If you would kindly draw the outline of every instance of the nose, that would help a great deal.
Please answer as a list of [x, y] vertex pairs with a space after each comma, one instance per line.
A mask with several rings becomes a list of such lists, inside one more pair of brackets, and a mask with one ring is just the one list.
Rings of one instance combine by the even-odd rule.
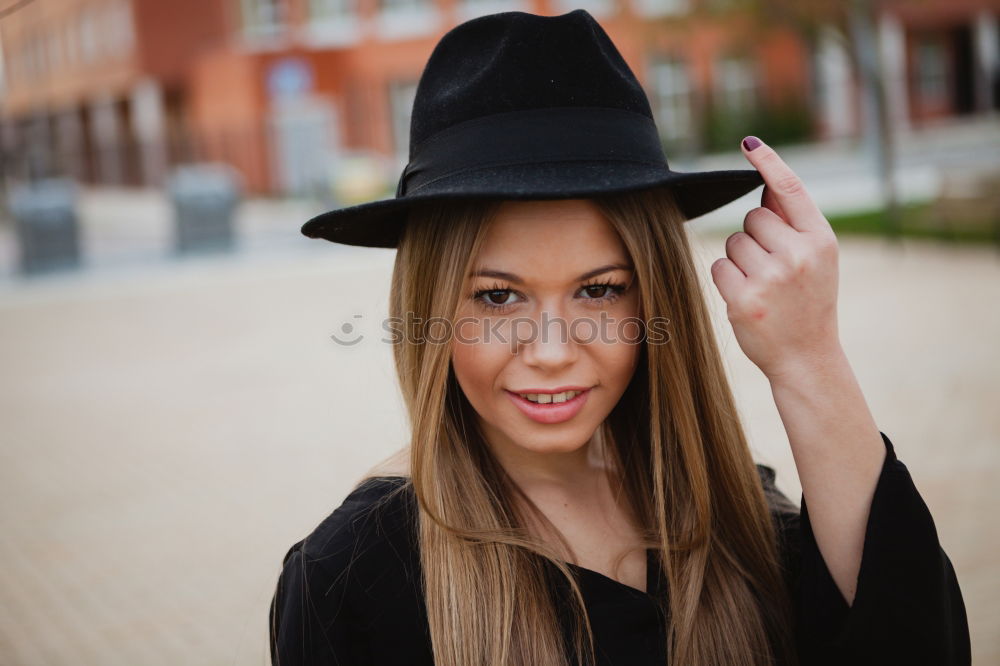
[[570, 323], [565, 317], [550, 310], [544, 310], [537, 316], [515, 328], [518, 353], [525, 364], [546, 371], [552, 371], [571, 365], [576, 361], [580, 351], [577, 343], [573, 338]]

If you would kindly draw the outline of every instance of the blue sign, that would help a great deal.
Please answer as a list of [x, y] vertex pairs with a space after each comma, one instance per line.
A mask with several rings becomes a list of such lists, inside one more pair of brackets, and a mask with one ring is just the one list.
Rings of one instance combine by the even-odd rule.
[[309, 62], [301, 58], [287, 57], [277, 61], [269, 68], [267, 76], [267, 86], [269, 94], [273, 97], [285, 98], [298, 96], [312, 89], [313, 81], [313, 71]]

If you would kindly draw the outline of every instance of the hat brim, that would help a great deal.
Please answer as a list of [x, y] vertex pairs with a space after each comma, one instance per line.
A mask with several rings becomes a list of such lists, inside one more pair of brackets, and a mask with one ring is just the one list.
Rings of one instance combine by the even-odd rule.
[[307, 237], [325, 239], [336, 243], [369, 247], [396, 248], [410, 207], [416, 201], [492, 198], [519, 200], [586, 198], [597, 195], [631, 191], [665, 185], [671, 188], [685, 220], [694, 219], [737, 199], [763, 184], [762, 176], [755, 170], [725, 170], [701, 172], [679, 172], [644, 163], [595, 161], [577, 161], [482, 168], [460, 172], [427, 184], [425, 188], [397, 197], [327, 211], [312, 218], [300, 230]]

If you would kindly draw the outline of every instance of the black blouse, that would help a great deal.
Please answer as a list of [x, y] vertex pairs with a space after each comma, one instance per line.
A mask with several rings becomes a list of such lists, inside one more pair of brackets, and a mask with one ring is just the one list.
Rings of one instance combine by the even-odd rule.
[[[756, 465], [778, 529], [781, 554], [794, 602], [796, 639], [802, 666], [818, 664], [953, 666], [971, 664], [970, 639], [965, 606], [953, 566], [939, 543], [934, 522], [905, 465], [897, 459], [891, 441], [882, 433], [887, 453], [873, 497], [853, 605], [849, 606], [833, 580], [814, 539], [803, 495], [800, 512], [774, 485], [775, 470], [762, 464]], [[427, 617], [420, 586], [420, 563], [416, 543], [416, 503], [411, 488], [391, 494], [407, 481], [403, 477], [384, 476], [365, 479], [311, 534], [288, 549], [269, 610], [271, 662], [275, 665], [342, 665], [416, 666], [433, 664]], [[635, 666], [666, 664], [662, 610], [667, 589], [652, 549], [647, 552], [647, 593], [591, 570], [570, 563], [579, 576], [601, 664]]]

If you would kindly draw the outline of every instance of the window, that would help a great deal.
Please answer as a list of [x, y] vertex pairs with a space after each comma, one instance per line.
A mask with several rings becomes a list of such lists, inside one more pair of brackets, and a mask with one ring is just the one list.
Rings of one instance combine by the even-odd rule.
[[509, 11], [520, 11], [531, 12], [531, 7], [526, 0], [459, 0], [456, 5], [457, 20], [461, 22], [484, 15]]
[[651, 62], [649, 69], [655, 118], [661, 136], [668, 141], [682, 141], [690, 138], [692, 127], [691, 100], [691, 81], [686, 63], [677, 58], [667, 57], [658, 57]]
[[50, 30], [47, 36], [48, 58], [52, 71], [56, 72], [61, 68], [63, 61], [63, 53], [62, 46], [60, 42], [61, 31], [54, 26], [50, 26]]
[[715, 80], [715, 89], [717, 102], [729, 113], [740, 116], [749, 114], [756, 108], [757, 75], [753, 64], [749, 59], [740, 57], [725, 57], [717, 65]]
[[118, 59], [130, 56], [134, 46], [134, 38], [133, 21], [131, 4], [129, 0], [121, 0], [107, 7], [105, 18], [108, 32], [107, 37], [109, 41], [108, 47]]
[[382, 10], [390, 10], [388, 11], [403, 9], [418, 9], [428, 4], [427, 0], [380, 0], [379, 5]]
[[418, 82], [414, 80], [405, 80], [389, 82], [389, 99], [395, 157], [401, 171], [408, 161], [410, 126], [413, 104]]
[[924, 102], [939, 103], [946, 100], [948, 96], [948, 89], [947, 54], [945, 46], [940, 39], [923, 38], [918, 44], [916, 56], [917, 72], [917, 88], [919, 96]]
[[41, 78], [46, 76], [48, 69], [46, 58], [45, 42], [41, 33], [37, 32], [31, 35], [29, 43], [31, 62], [31, 68], [32, 76]]
[[308, 5], [309, 16], [306, 34], [309, 41], [312, 45], [318, 47], [347, 46], [359, 41], [361, 37], [361, 27], [359, 21], [357, 6], [357, 0], [309, 0]]
[[691, 0], [632, 0], [635, 12], [641, 16], [648, 17], [654, 17], [686, 14], [690, 10]]
[[80, 56], [78, 48], [78, 34], [75, 24], [68, 20], [63, 27], [63, 43], [65, 52], [66, 60], [70, 68], [74, 67], [77, 60]]
[[597, 18], [610, 16], [615, 14], [617, 9], [616, 5], [620, 0], [554, 0], [554, 6], [558, 11], [563, 13], [571, 11], [578, 8], [583, 8]]
[[309, 0], [309, 11], [311, 20], [322, 20], [335, 19], [339, 17], [355, 15], [356, 9], [354, 0]]
[[431, 0], [379, 0], [380, 11], [377, 16], [377, 25], [378, 37], [387, 40], [431, 35], [444, 27], [442, 14]]
[[99, 21], [94, 9], [89, 7], [83, 9], [79, 16], [78, 31], [78, 41], [82, 63], [88, 64], [93, 62], [99, 57], [98, 37], [99, 25]]
[[240, 12], [243, 34], [252, 39], [274, 37], [280, 35], [286, 27], [286, 15], [287, 7], [284, 0], [240, 0]]
[[848, 136], [853, 131], [851, 77], [850, 59], [844, 39], [831, 26], [824, 26], [820, 32], [817, 47], [812, 56], [812, 67], [813, 71], [811, 92], [824, 127], [826, 136], [830, 138]]

